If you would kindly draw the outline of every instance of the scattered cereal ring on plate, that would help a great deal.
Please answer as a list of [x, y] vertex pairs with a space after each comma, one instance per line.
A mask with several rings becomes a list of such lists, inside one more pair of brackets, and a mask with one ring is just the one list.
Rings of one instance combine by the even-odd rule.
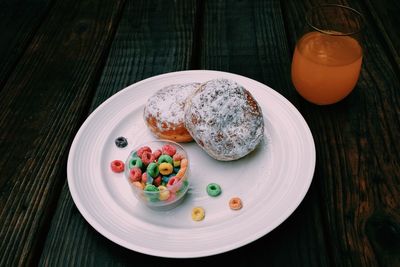
[[238, 197], [234, 197], [230, 199], [229, 203], [229, 207], [233, 210], [237, 210], [241, 209], [243, 205], [241, 199]]
[[191, 216], [194, 221], [200, 221], [204, 219], [205, 217], [205, 210], [201, 207], [195, 207], [192, 209]]
[[124, 171], [124, 162], [123, 162], [120, 160], [115, 160], [111, 162], [111, 168], [113, 172], [119, 173]]
[[206, 190], [208, 195], [214, 197], [215, 197], [221, 194], [222, 191], [220, 185], [219, 185], [215, 183], [210, 183], [209, 185], [208, 183]]

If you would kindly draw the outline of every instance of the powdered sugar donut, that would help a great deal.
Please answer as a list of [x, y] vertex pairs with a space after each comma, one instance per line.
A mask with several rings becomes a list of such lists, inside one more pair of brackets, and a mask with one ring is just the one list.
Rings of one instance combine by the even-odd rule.
[[225, 161], [236, 160], [246, 155], [255, 149], [262, 139], [264, 131], [264, 122], [262, 112], [260, 107], [249, 91], [232, 80], [224, 79], [215, 79], [202, 84], [187, 100], [185, 111], [185, 124], [187, 129], [197, 143], [212, 157], [218, 160]]
[[185, 126], [184, 119], [184, 109], [187, 97], [193, 93], [199, 86], [199, 83], [189, 83], [185, 84], [175, 84], [162, 88], [149, 98], [144, 109], [144, 120], [151, 131], [158, 137], [164, 139], [172, 140], [176, 142], [189, 142], [193, 140]]

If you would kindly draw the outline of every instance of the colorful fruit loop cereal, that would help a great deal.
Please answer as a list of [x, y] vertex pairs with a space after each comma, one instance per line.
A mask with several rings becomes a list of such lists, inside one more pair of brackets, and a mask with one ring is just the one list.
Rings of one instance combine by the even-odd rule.
[[219, 185], [215, 183], [210, 183], [209, 185], [208, 183], [206, 190], [207, 190], [207, 194], [210, 196], [215, 197], [221, 194], [222, 191], [220, 185]]
[[191, 216], [194, 221], [200, 221], [204, 219], [205, 217], [205, 210], [201, 207], [195, 207], [192, 209]]
[[229, 203], [229, 207], [233, 210], [237, 210], [241, 209], [243, 205], [242, 206], [242, 202], [240, 198], [238, 197], [234, 197], [230, 199]]
[[143, 190], [143, 194], [147, 200], [151, 202], [166, 201], [172, 201], [186, 190], [189, 184], [186, 180], [186, 173], [188, 166], [188, 160], [183, 154], [177, 154], [177, 149], [174, 145], [166, 144], [159, 148], [144, 146], [140, 147], [137, 151], [133, 151], [127, 161], [129, 170], [128, 174], [130, 183], [136, 188]]
[[124, 171], [124, 167], [125, 163], [120, 160], [115, 160], [111, 162], [111, 168], [113, 172], [119, 173]]

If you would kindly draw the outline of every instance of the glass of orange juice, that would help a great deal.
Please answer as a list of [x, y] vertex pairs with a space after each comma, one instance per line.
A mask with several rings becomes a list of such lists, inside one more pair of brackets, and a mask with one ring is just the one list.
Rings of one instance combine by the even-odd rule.
[[349, 7], [331, 4], [313, 7], [306, 15], [306, 26], [303, 34], [296, 44], [295, 50], [292, 61], [291, 74], [292, 81], [296, 89], [301, 96], [312, 103], [320, 105], [326, 105], [335, 103], [345, 98], [353, 89], [357, 82], [360, 72], [363, 54], [361, 43], [361, 32], [363, 25], [363, 17], [359, 12]]

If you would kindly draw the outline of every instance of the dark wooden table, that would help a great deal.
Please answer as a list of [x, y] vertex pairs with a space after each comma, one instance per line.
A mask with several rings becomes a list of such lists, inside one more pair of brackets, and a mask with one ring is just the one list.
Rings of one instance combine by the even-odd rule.
[[[34, 265], [57, 266], [98, 266], [107, 265], [130, 266], [201, 266], [227, 260], [239, 266], [400, 266], [400, 36], [400, 2], [393, 0], [369, 0], [337, 1], [362, 11], [366, 19], [364, 35], [365, 54], [360, 79], [356, 88], [343, 102], [329, 106], [316, 106], [305, 101], [294, 90], [290, 77], [291, 59], [296, 40], [302, 30], [305, 10], [321, 1], [314, 0], [224, 1], [150, 1], [26, 0], [0, 2], [0, 156], [0, 266]], [[293, 103], [307, 121], [314, 137], [317, 155], [316, 170], [310, 190], [297, 210], [281, 225], [265, 236], [243, 247], [215, 256], [183, 260], [152, 257], [123, 248], [97, 233], [83, 218], [74, 204], [68, 188], [66, 171], [68, 152], [75, 134], [90, 112], [112, 95], [130, 84], [157, 74], [188, 69], [210, 69], [237, 73], [269, 85]]]

